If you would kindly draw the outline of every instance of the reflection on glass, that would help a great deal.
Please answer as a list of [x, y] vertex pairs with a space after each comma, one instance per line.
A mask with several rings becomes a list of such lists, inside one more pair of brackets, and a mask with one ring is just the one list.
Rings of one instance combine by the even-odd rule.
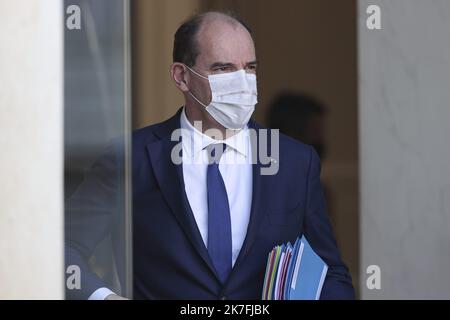
[[[118, 0], [65, 1], [64, 10], [73, 4], [80, 7], [81, 29], [65, 30], [65, 190], [66, 285], [66, 298], [71, 299], [88, 299], [99, 287], [105, 287], [120, 295], [131, 297], [131, 239], [130, 176], [128, 175], [130, 138], [129, 82], [128, 1]], [[80, 279], [76, 279], [77, 267], [80, 271]]]

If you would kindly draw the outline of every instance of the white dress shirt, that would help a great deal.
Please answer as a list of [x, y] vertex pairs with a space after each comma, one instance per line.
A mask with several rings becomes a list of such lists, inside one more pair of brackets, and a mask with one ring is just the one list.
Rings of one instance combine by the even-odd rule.
[[[205, 148], [211, 144], [223, 143], [228, 145], [219, 162], [219, 170], [223, 179], [227, 193], [230, 210], [232, 242], [232, 265], [234, 266], [246, 236], [250, 215], [252, 199], [252, 152], [248, 127], [247, 126], [231, 137], [224, 140], [216, 140], [204, 134], [190, 123], [183, 108], [180, 119], [182, 142], [182, 168], [186, 194], [201, 236], [206, 247], [208, 242], [208, 221], [207, 188], [206, 180], [207, 176], [208, 156]], [[110, 294], [115, 293], [107, 288], [99, 288], [90, 296], [88, 300], [103, 300]]]
[[219, 169], [225, 184], [230, 209], [232, 238], [232, 263], [233, 267], [238, 256], [246, 235], [250, 216], [252, 197], [252, 168], [251, 161], [252, 157], [249, 132], [247, 126], [231, 137], [224, 140], [216, 140], [202, 133], [190, 123], [183, 108], [180, 121], [182, 132], [182, 144], [183, 176], [186, 194], [204, 243], [207, 248], [208, 240], [207, 174], [208, 158], [206, 147], [211, 144], [223, 143], [228, 145], [219, 162]]

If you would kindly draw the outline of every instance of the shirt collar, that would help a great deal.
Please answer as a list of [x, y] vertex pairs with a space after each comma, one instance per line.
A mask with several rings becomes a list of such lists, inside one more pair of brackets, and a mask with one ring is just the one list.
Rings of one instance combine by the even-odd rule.
[[211, 144], [223, 143], [232, 149], [247, 157], [249, 153], [250, 144], [249, 137], [248, 127], [247, 125], [236, 134], [224, 140], [216, 140], [212, 138], [195, 128], [188, 119], [185, 112], [185, 107], [183, 107], [180, 117], [180, 124], [182, 131], [182, 137], [183, 151], [187, 152], [189, 156], [197, 156], [205, 148]]

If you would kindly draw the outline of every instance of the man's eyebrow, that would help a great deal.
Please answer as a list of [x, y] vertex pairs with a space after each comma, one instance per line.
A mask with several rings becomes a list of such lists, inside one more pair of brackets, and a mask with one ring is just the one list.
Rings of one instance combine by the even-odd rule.
[[[209, 66], [209, 69], [213, 69], [219, 67], [235, 67], [235, 64], [230, 62], [215, 62]], [[258, 63], [257, 59], [252, 61], [248, 62], [247, 61], [246, 66], [251, 65], [257, 65]]]
[[209, 68], [212, 69], [213, 69], [217, 67], [234, 67], [235, 65], [233, 63], [229, 62], [216, 62], [212, 64], [211, 64]]

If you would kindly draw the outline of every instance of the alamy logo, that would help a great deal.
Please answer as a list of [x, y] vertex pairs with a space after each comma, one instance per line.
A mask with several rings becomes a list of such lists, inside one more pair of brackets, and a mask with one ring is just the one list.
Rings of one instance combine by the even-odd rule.
[[[276, 175], [279, 169], [279, 129], [258, 129], [248, 128], [244, 134], [237, 137], [229, 134], [228, 128], [225, 133], [225, 137], [232, 137], [228, 139], [242, 139], [238, 142], [245, 150], [247, 158], [242, 158], [236, 153], [232, 153], [224, 152], [220, 159], [226, 164], [260, 164], [260, 175]], [[182, 163], [193, 164], [209, 164], [212, 158], [204, 157], [192, 159], [188, 157], [183, 157], [183, 151], [187, 146], [191, 149], [189, 153], [198, 154], [198, 151], [203, 150], [203, 139], [201, 135], [194, 134], [191, 130], [180, 128], [173, 131], [170, 140], [178, 142], [171, 150], [171, 162], [177, 165]], [[201, 121], [194, 121], [194, 127], [198, 132], [204, 132], [204, 136], [208, 136], [217, 141], [222, 141], [226, 143], [223, 134], [220, 130], [214, 128], [202, 131], [202, 125]], [[183, 145], [183, 141], [190, 142]]]
[[366, 13], [369, 14], [366, 21], [366, 25], [369, 30], [380, 30], [381, 28], [381, 10], [379, 6], [377, 5], [369, 5], [367, 8]]
[[77, 265], [69, 265], [66, 270], [66, 274], [68, 275], [66, 281], [66, 285], [67, 289], [71, 290], [76, 289], [81, 289], [81, 271], [79, 266]]
[[66, 18], [66, 25], [67, 29], [72, 30], [80, 30], [81, 28], [81, 10], [79, 6], [77, 5], [69, 5], [66, 10], [66, 14], [68, 15]]
[[371, 265], [367, 267], [366, 272], [369, 276], [368, 276], [366, 281], [366, 285], [369, 290], [373, 290], [375, 289], [380, 290], [381, 288], [381, 270], [379, 266], [377, 265]]

